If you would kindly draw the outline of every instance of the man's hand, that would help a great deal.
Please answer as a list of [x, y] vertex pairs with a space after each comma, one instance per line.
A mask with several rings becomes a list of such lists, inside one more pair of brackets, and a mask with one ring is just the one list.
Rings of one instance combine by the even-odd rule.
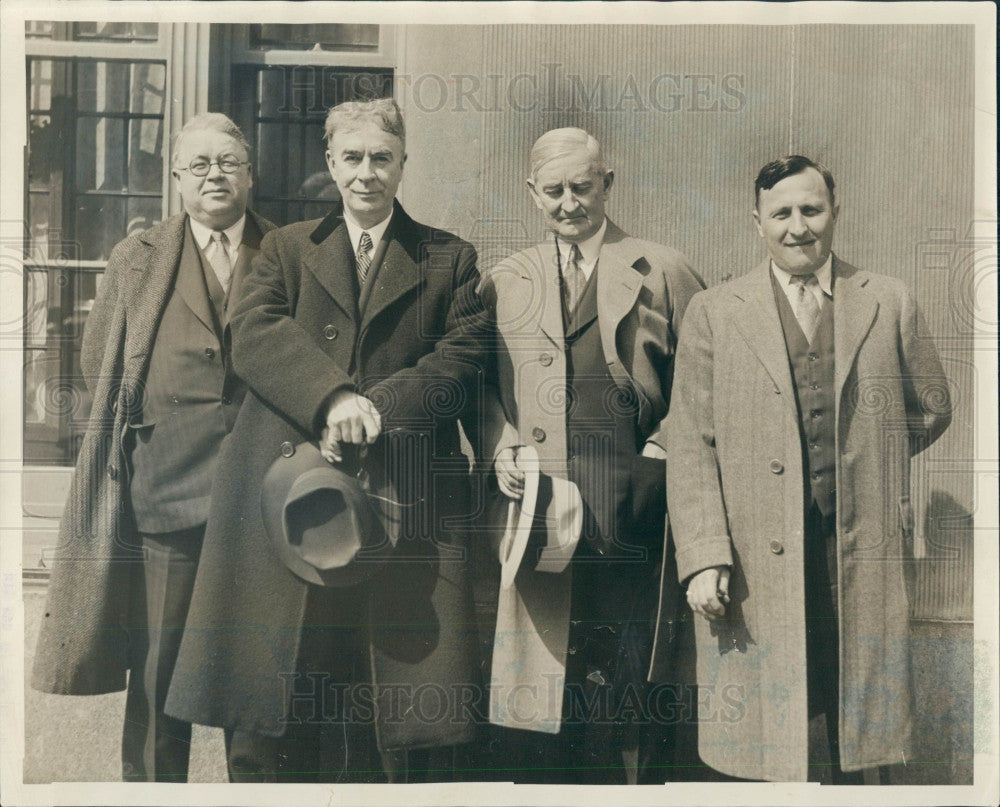
[[523, 495], [525, 474], [517, 465], [517, 458], [516, 447], [509, 447], [501, 450], [496, 456], [494, 463], [494, 468], [500, 490], [509, 498], [519, 500]]
[[641, 454], [645, 457], [663, 460], [666, 460], [667, 456], [666, 451], [658, 444], [654, 442], [646, 442], [643, 447]]
[[372, 444], [381, 432], [381, 416], [370, 400], [353, 392], [344, 391], [336, 394], [332, 399], [326, 417], [326, 426], [322, 431], [319, 447], [321, 455], [330, 463], [342, 461], [341, 444]]
[[705, 569], [691, 577], [688, 584], [687, 597], [688, 604], [694, 612], [702, 615], [711, 620], [724, 616], [726, 611], [725, 606], [730, 601], [728, 591], [730, 576], [730, 570], [728, 566], [718, 566]]

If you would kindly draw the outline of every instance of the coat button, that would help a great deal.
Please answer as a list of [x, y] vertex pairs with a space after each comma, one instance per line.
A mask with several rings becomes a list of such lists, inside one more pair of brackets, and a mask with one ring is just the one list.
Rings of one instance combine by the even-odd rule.
[[532, 436], [535, 441], [541, 443], [546, 439], [546, 433], [542, 428], [538, 427], [534, 427], [532, 430]]
[[230, 405], [232, 402], [230, 397], [228, 396], [223, 396], [221, 399], [221, 403], [224, 405]]
[[338, 331], [336, 327], [332, 325], [326, 325], [323, 330], [324, 337], [328, 340], [332, 340], [336, 339], [338, 335]]
[[807, 356], [808, 360], [811, 362], [817, 361], [819, 357], [817, 356], [819, 355], [813, 352], [810, 352]]
[[107, 473], [108, 477], [112, 480], [117, 480], [118, 474], [118, 468], [112, 465], [108, 465], [107, 468]]
[[770, 462], [769, 467], [772, 473], [776, 474], [780, 474], [783, 472], [784, 468], [783, 464], [779, 460], [775, 459]]
[[215, 355], [215, 350], [210, 347], [206, 347], [204, 351], [204, 355], [209, 359], [214, 359]]
[[783, 554], [784, 548], [781, 542], [777, 540], [771, 540], [769, 546], [770, 550], [773, 554], [778, 555]]
[[544, 353], [539, 356], [539, 361], [542, 365], [547, 367], [551, 365], [553, 361], [553, 356], [548, 353]]
[[281, 452], [282, 456], [288, 458], [293, 456], [295, 452], [295, 446], [290, 442], [286, 441], [281, 443]]
[[821, 418], [822, 414], [821, 410], [815, 409], [810, 411], [810, 418], [814, 420]]

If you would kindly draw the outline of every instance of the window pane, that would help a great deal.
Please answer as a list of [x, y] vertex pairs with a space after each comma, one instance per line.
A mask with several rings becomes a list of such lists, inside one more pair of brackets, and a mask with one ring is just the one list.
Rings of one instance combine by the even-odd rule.
[[45, 256], [48, 244], [50, 195], [46, 192], [30, 192], [28, 199], [28, 219], [27, 224], [29, 233], [28, 256]]
[[28, 149], [29, 153], [28, 170], [28, 185], [31, 190], [40, 190], [49, 188], [52, 160], [58, 161], [60, 154], [59, 149], [58, 134], [52, 126], [51, 118], [46, 115], [31, 115], [29, 119], [29, 132]]
[[259, 71], [257, 84], [258, 92], [258, 115], [267, 118], [288, 116], [291, 98], [286, 97], [286, 68], [267, 68]]
[[27, 39], [53, 39], [55, 34], [55, 23], [50, 21], [26, 21], [25, 26], [25, 35]]
[[158, 25], [154, 23], [142, 22], [76, 22], [74, 26], [74, 37], [75, 41], [122, 42], [141, 42], [156, 41], [158, 33]]
[[130, 146], [127, 185], [131, 192], [151, 192], [158, 193], [162, 190], [164, 170], [162, 150], [163, 140], [163, 119], [141, 119], [130, 121]]
[[78, 65], [77, 92], [77, 109], [81, 112], [124, 112], [128, 110], [128, 102], [130, 65], [126, 63], [107, 62], [99, 61], [95, 62], [81, 61]]
[[45, 59], [32, 59], [29, 63], [29, 106], [31, 110], [44, 111], [51, 109], [52, 101], [53, 61]]
[[293, 195], [313, 199], [339, 199], [339, 193], [329, 173], [325, 160], [325, 142], [317, 137], [316, 124], [307, 124], [303, 127], [304, 147], [301, 152], [303, 156], [302, 172], [306, 176], [294, 191]]
[[295, 150], [289, 148], [289, 130], [295, 133], [297, 127], [276, 123], [263, 123], [258, 126], [257, 161], [256, 179], [258, 195], [262, 197], [272, 197], [284, 195], [289, 162], [295, 159]]
[[124, 174], [125, 121], [119, 119], [101, 118], [83, 118], [78, 121], [76, 150], [77, 162], [77, 190], [106, 190], [121, 191], [126, 188], [126, 178]]
[[126, 197], [116, 196], [80, 196], [77, 201], [76, 216], [77, 232], [81, 234], [80, 241], [80, 260], [107, 260], [114, 245], [123, 237], [125, 230], [125, 217]]
[[260, 24], [250, 26], [250, 47], [256, 49], [279, 49], [306, 50], [316, 48], [327, 50], [354, 50], [377, 49], [379, 41], [379, 25], [337, 24], [297, 25], [293, 24]]
[[44, 347], [48, 336], [48, 273], [46, 269], [29, 268], [25, 275], [25, 343], [27, 347]]
[[151, 114], [162, 116], [164, 111], [166, 70], [163, 63], [137, 63], [132, 66], [131, 97], [130, 112], [144, 114]]
[[160, 197], [133, 197], [128, 199], [127, 206], [127, 218], [125, 230], [122, 237], [147, 229], [162, 219], [162, 202]]

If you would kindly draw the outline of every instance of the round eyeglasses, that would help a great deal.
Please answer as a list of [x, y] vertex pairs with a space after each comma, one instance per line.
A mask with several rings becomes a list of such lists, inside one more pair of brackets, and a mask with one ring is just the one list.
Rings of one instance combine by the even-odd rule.
[[187, 168], [182, 168], [179, 170], [186, 170], [196, 177], [202, 177], [207, 176], [210, 171], [212, 165], [218, 165], [220, 170], [224, 173], [229, 174], [235, 173], [242, 165], [249, 165], [249, 161], [240, 161], [233, 155], [225, 155], [219, 159], [214, 161], [210, 161], [203, 158], [196, 158], [192, 160]]

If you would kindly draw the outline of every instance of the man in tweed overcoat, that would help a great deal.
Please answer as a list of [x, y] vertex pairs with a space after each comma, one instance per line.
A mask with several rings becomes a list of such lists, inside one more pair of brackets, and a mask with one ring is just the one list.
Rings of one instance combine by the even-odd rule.
[[124, 689], [129, 669], [122, 750], [123, 778], [136, 781], [186, 781], [191, 724], [165, 716], [163, 708], [184, 626], [198, 562], [219, 451], [236, 418], [245, 388], [232, 370], [228, 334], [229, 301], [237, 297], [250, 260], [272, 224], [245, 209], [252, 182], [248, 143], [231, 119], [215, 112], [195, 116], [182, 129], [173, 148], [173, 170], [185, 211], [126, 239], [114, 248], [84, 334], [80, 364], [94, 401], [63, 519], [33, 673], [32, 686], [48, 693], [97, 694]]
[[[754, 219], [771, 258], [742, 277], [695, 295], [688, 309], [679, 341], [672, 406], [667, 418], [668, 503], [676, 543], [678, 574], [696, 618], [700, 756], [708, 765], [730, 776], [781, 781], [807, 780], [830, 768], [833, 783], [858, 783], [861, 769], [910, 759], [911, 699], [906, 564], [912, 558], [914, 519], [910, 498], [910, 458], [940, 437], [952, 417], [948, 387], [938, 356], [912, 296], [899, 281], [850, 266], [831, 252], [838, 210], [831, 173], [807, 158], [792, 155], [767, 164], [757, 177]], [[808, 719], [826, 716], [827, 743], [808, 744]]]

